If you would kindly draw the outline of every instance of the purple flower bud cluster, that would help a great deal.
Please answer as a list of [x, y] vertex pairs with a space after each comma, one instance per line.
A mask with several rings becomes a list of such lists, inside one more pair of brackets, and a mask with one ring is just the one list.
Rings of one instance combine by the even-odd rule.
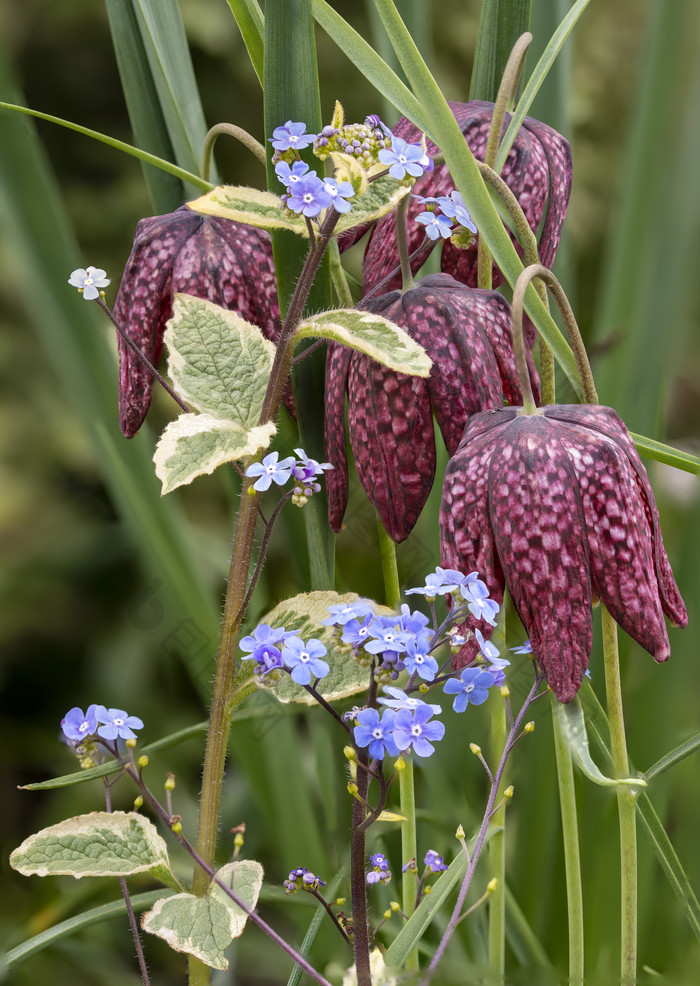
[[61, 728], [65, 737], [77, 746], [89, 738], [96, 735], [106, 740], [113, 741], [119, 739], [136, 739], [134, 730], [143, 728], [143, 722], [140, 718], [128, 715], [124, 710], [112, 708], [107, 709], [104, 705], [91, 704], [85, 713], [78, 707], [71, 708], [61, 721]]
[[424, 858], [424, 864], [427, 872], [439, 872], [447, 870], [448, 866], [444, 862], [444, 858], [434, 850], [428, 850]]
[[329, 462], [321, 463], [309, 457], [302, 448], [295, 448], [295, 453], [299, 457], [289, 456], [279, 461], [279, 452], [275, 451], [265, 456], [261, 462], [254, 462], [245, 471], [246, 477], [257, 479], [252, 488], [260, 493], [268, 490], [273, 482], [280, 487], [284, 487], [291, 478], [295, 480], [292, 501], [301, 506], [315, 493], [320, 491], [321, 487], [316, 478], [322, 476], [323, 472], [334, 468]]
[[285, 893], [289, 895], [293, 895], [299, 890], [304, 890], [308, 892], [314, 892], [326, 886], [326, 882], [305, 867], [298, 867], [290, 871], [288, 878], [284, 882]]
[[356, 123], [340, 127], [326, 126], [318, 136], [314, 145], [314, 154], [324, 160], [331, 153], [341, 153], [353, 156], [361, 166], [368, 169], [378, 161], [378, 153], [391, 145], [391, 134], [383, 126], [379, 117], [374, 114], [366, 118], [363, 124]]
[[246, 653], [241, 660], [254, 660], [256, 664], [255, 671], [256, 675], [263, 675], [278, 669], [286, 669], [297, 684], [305, 686], [310, 684], [312, 677], [316, 679], [328, 676], [330, 666], [322, 659], [328, 651], [321, 641], [312, 638], [305, 642], [298, 636], [299, 630], [288, 631], [283, 628], [272, 629], [268, 624], [260, 624], [252, 634], [240, 639], [239, 648]]
[[370, 864], [371, 868], [367, 873], [366, 880], [369, 885], [380, 883], [384, 885], [389, 883], [392, 875], [389, 866], [389, 862], [386, 856], [381, 853], [375, 853], [370, 856]]

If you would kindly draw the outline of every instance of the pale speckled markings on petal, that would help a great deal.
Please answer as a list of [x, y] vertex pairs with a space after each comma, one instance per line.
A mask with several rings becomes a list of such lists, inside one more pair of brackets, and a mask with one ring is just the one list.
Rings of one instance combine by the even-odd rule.
[[606, 436], [617, 444], [626, 454], [637, 481], [651, 531], [653, 556], [661, 603], [664, 612], [673, 623], [684, 628], [688, 621], [686, 608], [674, 578], [662, 539], [658, 510], [646, 470], [622, 420], [613, 409], [603, 406], [579, 405], [558, 405], [545, 410], [546, 416], [562, 421], [566, 421], [582, 429]]
[[489, 467], [489, 507], [495, 542], [510, 593], [550, 686], [561, 701], [568, 703], [576, 694], [587, 666], [592, 642], [591, 589], [584, 513], [575, 472], [557, 436], [556, 427], [541, 416], [519, 416], [500, 433]]
[[434, 275], [421, 280], [417, 288], [404, 293], [402, 297], [403, 312], [399, 324], [405, 324], [413, 339], [426, 349], [433, 363], [428, 383], [428, 389], [441, 432], [449, 453], [453, 455], [461, 440], [469, 416], [479, 411], [502, 405], [503, 393], [498, 363], [484, 323], [487, 316], [477, 292], [460, 285], [447, 275]]
[[408, 537], [425, 503], [434, 479], [435, 457], [432, 416], [426, 383], [423, 379], [394, 372], [372, 361], [362, 354], [353, 353], [348, 382], [349, 399], [348, 424], [355, 463], [359, 478], [368, 497], [375, 507], [385, 528], [393, 540], [399, 542]]
[[557, 430], [561, 443], [567, 452], [578, 477], [586, 522], [593, 586], [617, 623], [659, 662], [666, 660], [670, 655], [667, 632], [661, 608], [654, 564], [652, 532], [642, 494], [626, 454], [613, 440], [600, 434], [585, 434], [582, 441], [580, 431], [561, 422]]
[[571, 149], [569, 144], [564, 137], [552, 128], [530, 117], [524, 117], [523, 126], [537, 138], [546, 156], [548, 172], [548, 188], [547, 211], [539, 243], [540, 262], [547, 267], [552, 266], [560, 240], [563, 223], [566, 215], [571, 191], [573, 170]]
[[[493, 449], [493, 430], [498, 428], [495, 416], [490, 418], [487, 430], [479, 429], [476, 433], [471, 424], [487, 415], [479, 415], [472, 418], [459, 451], [448, 463], [443, 486], [440, 521], [441, 564], [447, 568], [455, 568], [464, 572], [476, 571], [487, 586], [491, 597], [500, 605], [503, 598], [504, 582], [503, 573], [495, 549], [488, 508], [488, 466]], [[477, 653], [477, 643], [472, 639], [467, 642], [454, 657], [453, 667], [459, 669], [471, 664]], [[484, 621], [471, 617], [458, 628], [460, 633], [479, 628], [487, 640], [494, 629]]]
[[345, 396], [352, 351], [347, 347], [331, 342], [327, 349], [326, 368], [325, 430], [326, 457], [335, 468], [325, 473], [330, 527], [337, 533], [341, 530], [348, 499], [348, 470], [346, 446], [345, 407]]
[[[165, 324], [172, 314], [172, 297], [175, 292], [185, 292], [214, 302], [259, 326], [266, 338], [276, 341], [279, 336], [280, 322], [270, 235], [266, 232], [221, 218], [201, 215], [184, 206], [170, 214], [142, 220], [137, 226], [133, 248], [124, 272], [115, 304], [115, 317], [151, 363], [156, 364], [160, 355]], [[152, 387], [151, 375], [120, 341], [120, 424], [125, 435], [130, 438], [139, 430], [150, 404]], [[293, 413], [293, 404], [289, 390], [284, 399]]]

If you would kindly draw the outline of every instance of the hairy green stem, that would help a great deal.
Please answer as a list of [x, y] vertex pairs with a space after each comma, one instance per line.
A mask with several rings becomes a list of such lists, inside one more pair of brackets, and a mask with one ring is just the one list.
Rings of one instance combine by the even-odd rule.
[[[580, 861], [579, 838], [573, 768], [571, 754], [558, 717], [553, 715], [554, 737], [563, 837], [567, 894], [568, 929], [569, 937], [569, 986], [584, 986], [584, 932], [582, 882]], [[552, 695], [552, 701], [557, 702], [556, 698]]]
[[[492, 836], [488, 846], [488, 858], [491, 877], [497, 879], [498, 883], [494, 891], [489, 895], [488, 906], [489, 969], [497, 977], [503, 977], [505, 972], [505, 925], [506, 847], [506, 804], [503, 800], [493, 813], [491, 822], [495, 826], [503, 829]], [[499, 757], [505, 746], [508, 729], [506, 704], [499, 693], [489, 697], [490, 713], [490, 742], [491, 756], [493, 760]]]
[[[235, 657], [240, 627], [245, 614], [248, 574], [252, 556], [258, 505], [258, 494], [243, 493], [241, 499], [231, 560], [217, 658], [203, 771], [196, 851], [208, 866], [214, 867], [224, 769], [230, 728], [230, 699], [236, 668]], [[302, 318], [304, 306], [327, 244], [339, 215], [330, 209], [313, 247], [309, 252], [284, 321], [258, 424], [275, 420], [290, 371], [294, 347], [294, 332]], [[205, 986], [209, 981], [209, 969], [198, 960], [190, 959], [190, 986]], [[193, 893], [203, 896], [208, 885], [206, 873], [196, 867], [193, 880]]]
[[[623, 986], [632, 986], [636, 981], [637, 951], [637, 862], [635, 792], [622, 785], [617, 790], [620, 838], [621, 866], [621, 968], [620, 981]], [[616, 623], [605, 607], [601, 606], [604, 663], [607, 701], [607, 712], [610, 729], [611, 749], [615, 772], [618, 777], [629, 777], [629, 769], [622, 702]]]
[[396, 551], [395, 544], [389, 536], [381, 522], [377, 516], [377, 525], [386, 605], [394, 609], [398, 609], [400, 604], [400, 587], [396, 557]]
[[[552, 292], [560, 312], [576, 364], [585, 402], [592, 404], [598, 404], [598, 398], [588, 356], [572, 309], [560, 283], [552, 271], [540, 264], [531, 264], [521, 273], [516, 284], [516, 292], [522, 283], [519, 294], [522, 319], [522, 300], [527, 287], [533, 278], [540, 278]], [[512, 305], [515, 306], [515, 291]]]
[[514, 356], [520, 389], [523, 401], [523, 413], [528, 414], [534, 414], [537, 410], [532, 392], [526, 355], [527, 350], [524, 339], [523, 328], [524, 298], [530, 279], [525, 276], [527, 272], [523, 272], [518, 279], [514, 289], [511, 309], [512, 317], [512, 340]]
[[[477, 166], [482, 177], [497, 193], [511, 216], [519, 242], [523, 250], [524, 261], [528, 265], [539, 265], [539, 258], [537, 240], [517, 199], [503, 178], [486, 164], [477, 161]], [[550, 348], [540, 336], [540, 378], [543, 404], [553, 404], [555, 399], [554, 357]], [[534, 279], [534, 286], [543, 303], [548, 307], [548, 297], [546, 288], [540, 279]]]
[[242, 128], [230, 123], [219, 123], [212, 127], [206, 135], [203, 143], [201, 173], [204, 180], [209, 182], [213, 149], [218, 136], [224, 134], [235, 138], [250, 150], [262, 165], [266, 167], [266, 153], [263, 145]]
[[[417, 855], [414, 775], [413, 762], [408, 756], [404, 762], [404, 768], [399, 772], [400, 810], [405, 819], [401, 827], [401, 855], [402, 863], [406, 863]], [[400, 602], [400, 588], [396, 558], [396, 547], [378, 518], [378, 527], [386, 605], [398, 610]], [[409, 917], [415, 909], [416, 889], [415, 873], [408, 870], [402, 874], [402, 908], [405, 915]], [[414, 949], [408, 957], [405, 966], [407, 970], [415, 970], [419, 968], [418, 951]]]
[[328, 252], [331, 276], [332, 281], [340, 306], [346, 308], [354, 308], [354, 303], [348, 281], [347, 275], [341, 263], [339, 247], [336, 238], [330, 241]]
[[[403, 865], [417, 857], [417, 836], [415, 806], [414, 766], [411, 757], [406, 757], [404, 761], [404, 767], [399, 773], [400, 799], [400, 811], [404, 818], [401, 827], [401, 857]], [[402, 908], [405, 915], [409, 918], [415, 909], [416, 893], [416, 881], [415, 874], [412, 870], [408, 870], [402, 874]], [[408, 971], [419, 969], [419, 954], [417, 949], [413, 949], [407, 958], [404, 968]]]
[[410, 195], [406, 195], [401, 200], [396, 210], [395, 217], [395, 226], [397, 245], [401, 269], [402, 281], [402, 291], [407, 291], [414, 287], [414, 281], [411, 267], [408, 243], [407, 226], [407, 213]]

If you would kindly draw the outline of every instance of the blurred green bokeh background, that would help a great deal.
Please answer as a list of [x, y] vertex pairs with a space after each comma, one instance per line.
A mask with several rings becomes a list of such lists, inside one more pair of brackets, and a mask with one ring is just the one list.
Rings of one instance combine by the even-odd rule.
[[[172, 412], [158, 396], [150, 424], [127, 446], [117, 432], [114, 348], [109, 325], [64, 283], [73, 268], [90, 264], [108, 269], [112, 301], [137, 220], [153, 213], [139, 163], [77, 134], [43, 122], [28, 123], [0, 112], [0, 606], [3, 850], [2, 938], [10, 947], [64, 918], [118, 895], [111, 882], [25, 879], [8, 869], [7, 852], [40, 826], [101, 806], [98, 783], [43, 793], [17, 792], [18, 785], [71, 771], [71, 756], [58, 740], [58, 721], [71, 706], [103, 701], [143, 717], [147, 742], [203, 719], [238, 490], [221, 471], [159, 502], [149, 463], [156, 431]], [[700, 196], [696, 177], [700, 172], [700, 9], [695, 0], [592, 0], [531, 112], [570, 137], [574, 160], [573, 194], [557, 267], [591, 349], [601, 400], [617, 408], [631, 430], [699, 453], [700, 391]], [[263, 861], [270, 886], [280, 885], [290, 867], [305, 864], [329, 878], [339, 865], [349, 817], [340, 736], [320, 715], [286, 717], [259, 701], [233, 731], [221, 830], [247, 822], [246, 853]], [[87, 0], [4, 0], [0, 10], [0, 96], [132, 141], [104, 5]], [[700, 729], [698, 646], [700, 494], [698, 478], [650, 463], [667, 549], [691, 618], [688, 631], [671, 631], [672, 660], [662, 668], [628, 639], [622, 641], [623, 681], [631, 759], [641, 770]], [[565, 969], [567, 946], [558, 805], [549, 712], [541, 708], [534, 736], [519, 748], [509, 771], [517, 793], [509, 815], [509, 884], [525, 917], [558, 971]], [[224, 0], [180, 0], [207, 124], [229, 120], [262, 139], [262, 96], [231, 14]], [[615, 982], [618, 915], [617, 825], [614, 795], [578, 779], [590, 981]], [[418, 847], [453, 854], [455, 825], [475, 826], [483, 803], [484, 780], [467, 751], [469, 741], [486, 742], [487, 717], [472, 710], [418, 777], [421, 824]], [[700, 979], [700, 947], [647, 844], [640, 835], [640, 957], [650, 981], [694, 984]], [[7, 982], [106, 985], [136, 981], [126, 922], [112, 920], [38, 954], [7, 972]], [[414, 17], [422, 50], [448, 98], [466, 100], [480, 12], [479, 0], [397, 3]], [[698, 762], [691, 757], [657, 780], [649, 792], [694, 887], [700, 887]], [[360, 491], [354, 489], [346, 530], [337, 540], [338, 586], [381, 598], [374, 521]], [[377, 111], [395, 120], [325, 34], [317, 36], [324, 119], [339, 98], [350, 121]], [[250, 618], [296, 590], [305, 570], [303, 542], [292, 521], [279, 528]], [[156, 789], [168, 769], [177, 773], [176, 809], [193, 832], [203, 744], [197, 739], [153, 758], [149, 774]], [[233, 951], [231, 972], [216, 983], [285, 983], [288, 964], [251, 930]], [[415, 584], [438, 560], [435, 493], [413, 537], [398, 550], [403, 584]], [[455, 944], [443, 981], [460, 982], [484, 960], [483, 922], [478, 913]], [[262, 185], [263, 171], [241, 146], [219, 140], [216, 157], [223, 181]], [[568, 5], [561, 0], [534, 0], [529, 70]], [[313, 911], [296, 898], [281, 908], [269, 893], [265, 911], [298, 942]], [[161, 941], [146, 940], [155, 985], [182, 981], [181, 961]], [[332, 6], [386, 54], [367, 5], [337, 0]], [[533, 982], [526, 951], [512, 938], [509, 983]], [[396, 827], [384, 825], [377, 843], [399, 859]], [[318, 943], [321, 966], [337, 954], [330, 929]], [[598, 648], [590, 661], [594, 687], [602, 698], [602, 662]], [[128, 808], [132, 793], [123, 787], [116, 806]], [[379, 914], [392, 893], [381, 888]]]

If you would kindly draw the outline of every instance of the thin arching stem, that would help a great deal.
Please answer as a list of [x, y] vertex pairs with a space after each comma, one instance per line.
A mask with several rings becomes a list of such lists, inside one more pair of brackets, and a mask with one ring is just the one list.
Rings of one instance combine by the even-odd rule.
[[[495, 167], [507, 106], [514, 100], [526, 52], [533, 36], [528, 31], [516, 40], [505, 67], [494, 106], [483, 161], [491, 168]], [[484, 289], [492, 289], [492, 264], [490, 251], [483, 237], [479, 236], [477, 245], [478, 259], [478, 287]]]
[[261, 164], [265, 167], [266, 161], [265, 148], [245, 130], [233, 124], [227, 123], [219, 123], [210, 129], [205, 137], [203, 147], [201, 173], [203, 178], [208, 182], [211, 169], [211, 163], [214, 145], [218, 136], [225, 134], [233, 137], [239, 141], [251, 151]]
[[598, 398], [588, 357], [574, 314], [562, 286], [552, 271], [540, 264], [532, 264], [523, 271], [516, 283], [513, 299], [513, 308], [515, 309], [517, 292], [520, 311], [519, 316], [522, 323], [522, 311], [525, 292], [532, 278], [541, 278], [552, 292], [562, 317], [569, 341], [576, 363], [585, 402], [591, 404], [598, 404]]

